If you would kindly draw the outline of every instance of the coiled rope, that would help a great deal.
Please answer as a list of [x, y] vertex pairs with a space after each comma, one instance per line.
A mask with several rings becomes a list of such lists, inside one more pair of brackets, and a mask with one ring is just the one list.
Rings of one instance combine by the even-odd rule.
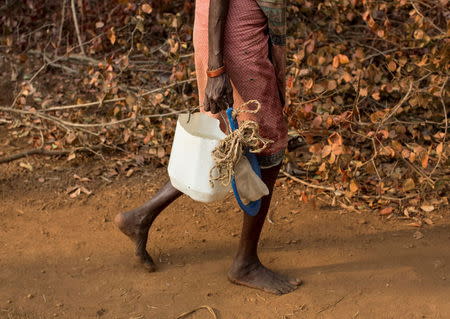
[[[259, 133], [259, 125], [255, 121], [247, 120], [240, 124], [239, 128], [233, 131], [223, 139], [213, 151], [212, 156], [215, 163], [210, 172], [210, 183], [213, 188], [215, 180], [225, 186], [229, 185], [234, 174], [236, 166], [246, 149], [253, 153], [258, 153], [264, 150], [269, 144], [273, 143], [273, 140], [262, 138]], [[240, 113], [250, 113], [254, 114], [260, 111], [261, 105], [259, 101], [255, 100], [250, 100], [233, 109], [233, 117], [235, 120]], [[247, 108], [250, 104], [255, 104], [256, 108], [252, 110]]]

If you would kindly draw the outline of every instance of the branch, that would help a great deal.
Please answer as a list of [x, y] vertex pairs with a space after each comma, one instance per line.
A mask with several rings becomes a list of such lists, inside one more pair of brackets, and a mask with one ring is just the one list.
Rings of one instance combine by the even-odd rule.
[[[155, 118], [169, 116], [179, 114], [190, 110], [188, 109], [180, 110], [167, 113], [146, 115], [140, 116], [135, 118], [133, 117], [111, 122], [104, 123], [84, 124], [65, 121], [56, 117], [42, 113], [37, 111], [35, 112], [5, 107], [0, 107], [0, 111], [7, 112], [16, 113], [35, 116], [42, 118], [49, 121], [55, 122], [67, 130], [69, 130], [68, 127], [82, 128], [103, 127], [110, 126], [122, 123], [131, 121], [135, 121], [139, 119], [151, 118]], [[94, 132], [87, 131], [88, 133], [95, 134]]]
[[71, 68], [58, 63], [56, 63], [51, 60], [42, 52], [42, 54], [46, 63], [51, 66], [60, 68], [67, 72], [68, 73], [75, 74], [79, 73], [77, 71]]
[[60, 42], [61, 43], [63, 27], [65, 20], [65, 16], [66, 0], [62, 0], [62, 6], [61, 21], [58, 34], [58, 38], [56, 48], [57, 51], [60, 46]]
[[80, 49], [83, 55], [85, 55], [85, 53], [82, 40], [81, 39], [79, 27], [77, 17], [76, 9], [75, 4], [75, 0], [71, 0], [71, 6], [74, 23], [75, 28], [77, 37], [78, 39]]
[[76, 152], [88, 152], [88, 151], [92, 152], [95, 150], [101, 149], [105, 147], [104, 145], [96, 145], [92, 147], [82, 147], [73, 149], [51, 150], [46, 150], [42, 148], [37, 148], [25, 151], [15, 154], [1, 158], [0, 159], [0, 164], [6, 163], [25, 157], [32, 155], [44, 155], [53, 156], [64, 155]]
[[[82, 104], [69, 105], [63, 106], [55, 106], [47, 108], [42, 110], [44, 112], [60, 110], [64, 110], [77, 108], [81, 108], [93, 106], [101, 104], [114, 102], [123, 101], [127, 98], [123, 97], [121, 98], [109, 99], [107, 100], [91, 102]], [[148, 91], [145, 92], [137, 96], [140, 97], [148, 95], [158, 92], [159, 92], [172, 87], [185, 83], [192, 82], [196, 80], [196, 78], [192, 78], [178, 82], [176, 82], [164, 87], [158, 88]]]
[[283, 170], [280, 171], [280, 172], [292, 180], [300, 183], [311, 188], [319, 189], [334, 192], [337, 190], [335, 188], [317, 185], [309, 183], [298, 178], [290, 174]]
[[382, 119], [378, 126], [377, 131], [378, 132], [382, 125], [396, 113], [397, 111], [409, 97], [411, 93], [413, 86], [413, 81], [411, 81], [410, 84], [409, 88], [406, 94], [401, 100], [392, 110], [389, 114]]

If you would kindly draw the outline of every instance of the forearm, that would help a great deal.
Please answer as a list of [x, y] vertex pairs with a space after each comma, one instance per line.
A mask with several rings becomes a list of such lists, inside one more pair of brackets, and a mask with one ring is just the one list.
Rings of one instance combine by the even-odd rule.
[[229, 0], [210, 0], [209, 16], [208, 27], [208, 45], [209, 49], [208, 54], [208, 67], [211, 71], [211, 69], [217, 69], [223, 65], [223, 57], [224, 31], [229, 4]]

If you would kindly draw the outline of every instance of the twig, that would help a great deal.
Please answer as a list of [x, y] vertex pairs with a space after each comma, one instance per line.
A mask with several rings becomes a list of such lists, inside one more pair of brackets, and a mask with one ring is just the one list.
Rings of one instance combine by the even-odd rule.
[[135, 121], [139, 119], [151, 118], [155, 118], [169, 116], [179, 114], [184, 112], [187, 110], [179, 110], [181, 111], [168, 112], [170, 113], [157, 114], [145, 115], [134, 118], [134, 117], [124, 119], [116, 121], [106, 122], [108, 123], [102, 123], [86, 124], [69, 122], [61, 120], [60, 119], [61, 123], [70, 127], [79, 127], [77, 128], [84, 127], [103, 127], [110, 126], [122, 123], [131, 121]]
[[374, 57], [381, 55], [385, 56], [387, 54], [397, 51], [405, 51], [409, 50], [424, 49], [420, 47], [407, 47], [390, 49], [385, 51], [381, 51], [371, 46], [368, 46], [361, 43], [359, 43], [357, 44], [365, 47], [370, 48], [373, 50], [377, 51], [379, 52], [368, 56], [361, 60], [361, 62], [363, 62], [373, 58]]
[[41, 26], [36, 29], [29, 32], [23, 35], [23, 37], [27, 37], [34, 33], [35, 33], [45, 28], [49, 27], [53, 27], [56, 26], [52, 23], [48, 24], [46, 24]]
[[91, 64], [95, 66], [98, 66], [99, 63], [101, 63], [101, 61], [95, 59], [87, 56], [80, 55], [74, 54], [70, 54], [72, 55], [67, 56], [67, 59], [72, 59], [80, 61], [89, 62], [87, 63]]
[[78, 39], [80, 49], [82, 54], [85, 55], [85, 53], [82, 40], [81, 41], [81, 37], [78, 23], [76, 10], [75, 1], [76, 0], [71, 0], [71, 6], [74, 23], [75, 28], [77, 37]]
[[411, 93], [413, 86], [413, 81], [411, 81], [409, 87], [409, 88], [406, 94], [400, 101], [392, 110], [389, 114], [382, 119], [378, 126], [377, 131], [378, 132], [382, 125], [396, 113], [397, 111], [409, 97]]
[[[5, 107], [0, 107], [0, 111], [16, 113], [35, 116], [51, 121], [56, 122], [67, 130], [69, 130], [68, 127], [85, 128], [99, 127], [103, 127], [110, 126], [122, 123], [131, 121], [135, 121], [139, 119], [151, 118], [155, 118], [169, 116], [179, 114], [187, 111], [187, 109], [167, 113], [146, 115], [135, 117], [128, 118], [116, 121], [113, 121], [105, 123], [101, 123], [87, 124], [77, 123], [65, 121], [56, 117], [38, 112], [34, 112]], [[92, 133], [94, 132], [86, 131]]]
[[343, 300], [346, 296], [344, 296], [342, 297], [332, 304], [329, 305], [317, 312], [317, 313], [321, 313], [333, 307], [334, 307]]
[[434, 188], [435, 184], [434, 180], [432, 179], [427, 175], [419, 168], [417, 167], [408, 160], [402, 157], [401, 158], [402, 160], [415, 171], [421, 176], [425, 178], [429, 185], [433, 188]]
[[[331, 97], [339, 93], [341, 93], [340, 91], [336, 91], [332, 93], [327, 95], [322, 94], [312, 99], [305, 101], [297, 102], [293, 102], [292, 105], [299, 106], [300, 106], [317, 101], [323, 99]], [[326, 91], [323, 93], [327, 93], [327, 91]]]
[[185, 318], [189, 315], [194, 313], [198, 311], [199, 310], [203, 309], [207, 309], [212, 315], [214, 319], [218, 319], [216, 314], [213, 308], [209, 306], [205, 305], [203, 306], [201, 306], [193, 310], [181, 314], [175, 319], [180, 319]]
[[[119, 98], [104, 100], [102, 102], [98, 101], [81, 104], [70, 105], [62, 106], [54, 106], [41, 110], [45, 112], [49, 111], [64, 110], [78, 108], [88, 107], [101, 104], [114, 102], [123, 101], [127, 98], [123, 97]], [[178, 82], [176, 82], [164, 87], [158, 88], [148, 91], [145, 92], [137, 96], [140, 97], [148, 95], [158, 92], [159, 92], [172, 87], [185, 83], [191, 82], [196, 80], [196, 78], [192, 78]]]
[[295, 181], [307, 186], [311, 188], [320, 189], [335, 192], [333, 191], [337, 191], [334, 188], [330, 187], [322, 186], [309, 183], [298, 178], [290, 174], [283, 170], [280, 172], [289, 178]]
[[60, 46], [60, 45], [62, 37], [62, 33], [63, 27], [65, 20], [65, 16], [66, 0], [62, 0], [62, 6], [61, 21], [58, 34], [58, 38], [56, 47], [56, 51]]
[[49, 65], [60, 68], [69, 73], [73, 74], [77, 74], [78, 72], [75, 70], [71, 68], [58, 63], [56, 63], [51, 60], [42, 52], [42, 54], [47, 65]]
[[395, 197], [380, 195], [362, 195], [356, 196], [364, 199], [383, 199], [393, 201], [399, 201], [399, 202], [413, 198], [417, 196], [417, 194], [411, 194], [413, 195], [408, 195], [404, 197], [400, 198], [399, 197]]
[[[0, 111], [29, 115], [33, 115], [43, 119], [45, 119], [53, 122], [67, 131], [71, 130], [67, 127], [67, 124], [71, 124], [71, 122], [66, 122], [56, 117], [38, 112], [34, 112], [16, 109], [14, 108], [1, 107], [0, 105]], [[98, 133], [92, 132], [83, 128], [79, 128], [79, 130], [84, 132], [98, 137], [99, 135]]]

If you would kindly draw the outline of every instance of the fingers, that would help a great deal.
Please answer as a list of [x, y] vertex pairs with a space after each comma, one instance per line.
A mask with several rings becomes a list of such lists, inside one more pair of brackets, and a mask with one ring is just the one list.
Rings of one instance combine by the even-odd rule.
[[209, 78], [207, 84], [206, 89], [204, 106], [204, 110], [216, 114], [224, 110], [233, 105], [233, 89], [230, 81], [228, 77], [224, 74], [220, 76], [213, 78]]
[[213, 115], [214, 114], [218, 113], [218, 109], [217, 102], [216, 100], [211, 100], [210, 102], [211, 104], [210, 111]]
[[205, 100], [205, 108], [204, 106], [205, 111], [208, 111], [212, 113], [212, 114], [216, 114], [222, 111], [227, 109], [228, 105], [223, 96], [217, 96], [213, 97], [206, 97]]

